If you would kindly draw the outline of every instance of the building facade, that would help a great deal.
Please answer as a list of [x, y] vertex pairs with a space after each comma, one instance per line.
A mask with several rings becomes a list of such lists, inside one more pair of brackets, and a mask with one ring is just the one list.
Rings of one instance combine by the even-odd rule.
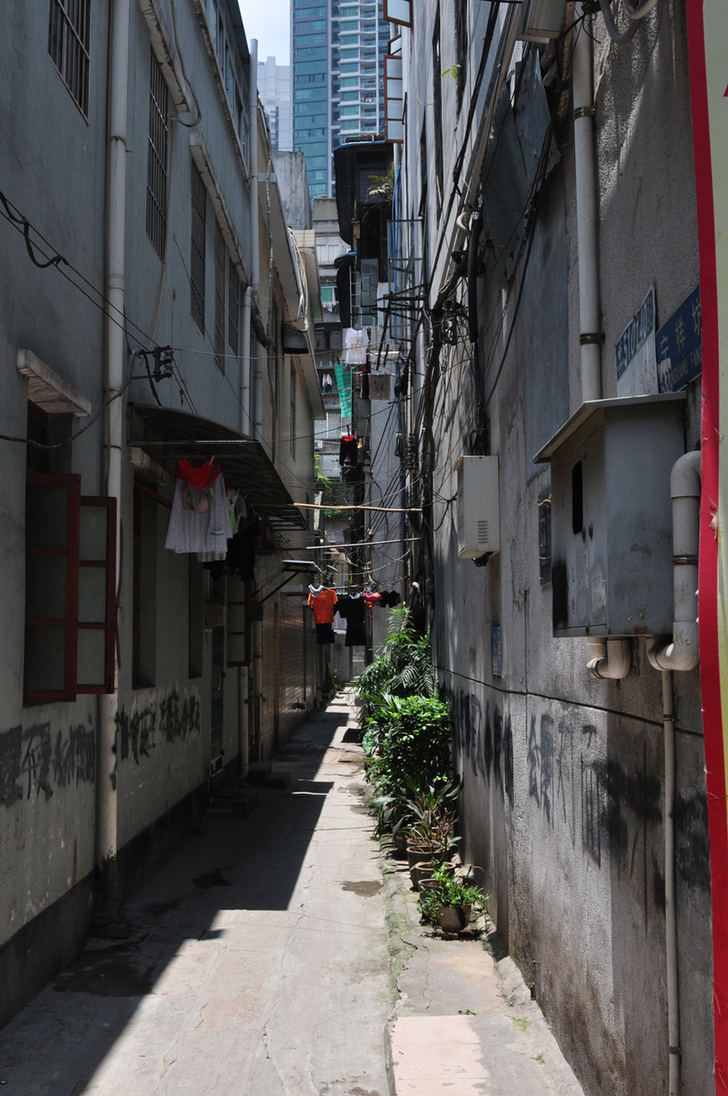
[[408, 577], [417, 583], [421, 621], [432, 628], [438, 675], [451, 700], [462, 794], [462, 856], [482, 868], [492, 917], [587, 1093], [663, 1094], [714, 1092], [711, 876], [696, 601], [701, 422], [700, 269], [685, 4], [662, 0], [630, 21], [619, 8], [609, 23], [589, 5], [554, 3], [554, 25], [528, 22], [546, 7], [460, 2], [447, 9], [432, 0], [403, 15], [387, 99], [401, 120], [390, 257], [395, 269], [399, 304], [383, 339], [398, 336], [401, 360], [400, 402], [409, 506], [408, 534], [417, 540]]
[[351, 137], [376, 136], [384, 131], [382, 60], [388, 47], [389, 25], [383, 18], [382, 0], [353, 0], [349, 3], [327, 0], [314, 4], [304, 0], [294, 0], [292, 14], [293, 147], [305, 152], [311, 197], [333, 196], [335, 183], [332, 155], [339, 143]]
[[293, 151], [291, 91], [291, 65], [277, 65], [275, 57], [267, 57], [265, 61], [258, 61], [258, 92], [267, 114], [270, 128], [271, 140], [271, 148], [275, 151]]
[[1, 66], [2, 262], [0, 300], [0, 366], [4, 396], [0, 411], [6, 469], [0, 549], [7, 576], [0, 599], [5, 642], [0, 681], [2, 875], [0, 879], [0, 969], [3, 985], [2, 1020], [7, 1018], [80, 948], [95, 916], [103, 925], [178, 835], [191, 827], [221, 782], [241, 779], [252, 761], [265, 761], [315, 704], [319, 685], [303, 591], [313, 567], [282, 562], [311, 559], [309, 517], [295, 505], [312, 497], [314, 420], [323, 414], [312, 357], [304, 252], [291, 237], [271, 163], [268, 131], [238, 5], [228, 0], [60, 3], [14, 7]]

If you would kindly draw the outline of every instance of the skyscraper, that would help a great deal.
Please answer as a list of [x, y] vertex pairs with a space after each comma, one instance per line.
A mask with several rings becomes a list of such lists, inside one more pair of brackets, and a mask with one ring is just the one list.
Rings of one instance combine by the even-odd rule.
[[258, 93], [268, 116], [271, 133], [271, 149], [278, 151], [291, 151], [293, 147], [292, 142], [292, 116], [291, 107], [290, 66], [276, 64], [276, 58], [269, 56], [265, 62], [258, 61]]
[[389, 25], [382, 17], [382, 0], [293, 0], [292, 17], [293, 129], [293, 146], [305, 152], [311, 197], [334, 194], [332, 150], [346, 138], [381, 134], [384, 128], [382, 58], [388, 49]]

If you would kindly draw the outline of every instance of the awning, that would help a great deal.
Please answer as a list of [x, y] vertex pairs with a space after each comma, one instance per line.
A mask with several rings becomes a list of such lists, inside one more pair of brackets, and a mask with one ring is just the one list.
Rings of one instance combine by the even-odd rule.
[[165, 469], [173, 473], [179, 458], [207, 460], [211, 458], [234, 487], [241, 489], [253, 507], [268, 518], [276, 528], [308, 529], [307, 520], [298, 509], [261, 444], [227, 427], [185, 412], [162, 407], [133, 404], [130, 445], [140, 448]]

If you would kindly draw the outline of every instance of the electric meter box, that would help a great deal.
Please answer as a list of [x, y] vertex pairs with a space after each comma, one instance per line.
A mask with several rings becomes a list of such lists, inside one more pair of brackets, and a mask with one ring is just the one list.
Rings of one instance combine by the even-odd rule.
[[458, 507], [457, 516], [458, 558], [474, 558], [500, 551], [500, 530], [498, 464], [498, 456], [463, 456], [456, 462]]
[[684, 452], [684, 392], [586, 402], [533, 459], [551, 463], [553, 635], [559, 637], [588, 635], [618, 637], [671, 634], [673, 617], [672, 509], [669, 478], [673, 464]]

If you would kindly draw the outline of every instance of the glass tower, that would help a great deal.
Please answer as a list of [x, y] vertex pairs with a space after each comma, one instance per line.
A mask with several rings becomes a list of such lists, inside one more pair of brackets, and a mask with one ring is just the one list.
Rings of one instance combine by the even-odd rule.
[[332, 150], [348, 138], [382, 135], [384, 130], [383, 97], [383, 57], [387, 50], [390, 25], [382, 19], [382, 0], [293, 0], [292, 15], [293, 147], [305, 153], [311, 198], [334, 194]]

